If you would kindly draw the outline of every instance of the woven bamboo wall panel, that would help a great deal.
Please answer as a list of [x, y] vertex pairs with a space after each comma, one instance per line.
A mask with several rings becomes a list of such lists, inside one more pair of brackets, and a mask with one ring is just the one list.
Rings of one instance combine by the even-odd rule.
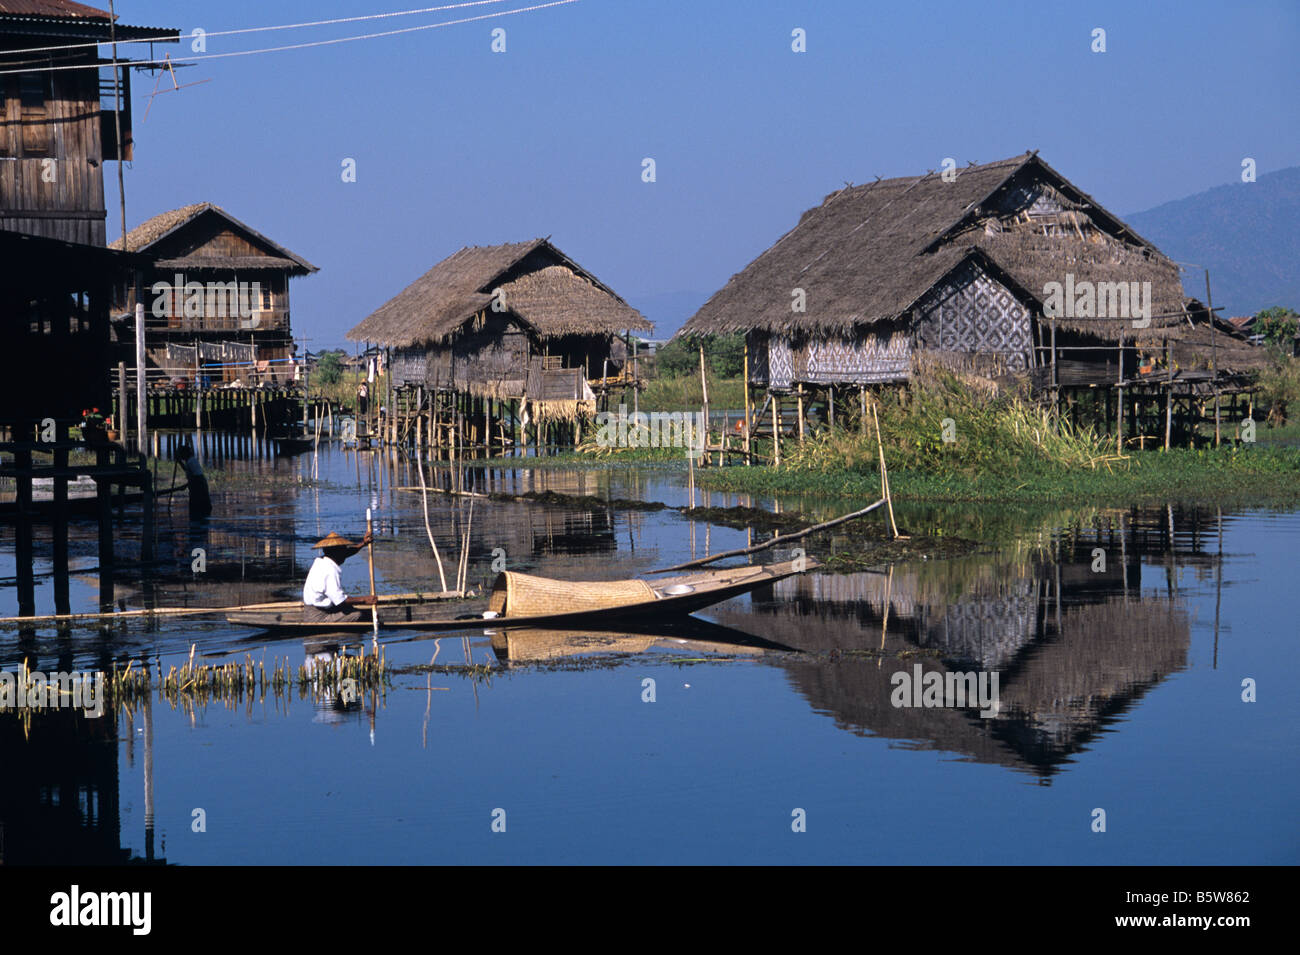
[[862, 384], [907, 380], [910, 376], [911, 346], [909, 335], [900, 329], [886, 334], [870, 333], [856, 340], [840, 338], [809, 340], [796, 354], [795, 376], [798, 380], [819, 384], [847, 383]]
[[1021, 371], [1028, 367], [1032, 344], [1029, 311], [1008, 289], [976, 264], [969, 263], [956, 271], [927, 295], [920, 304], [916, 338], [919, 346], [930, 350], [1003, 355], [1009, 370]]

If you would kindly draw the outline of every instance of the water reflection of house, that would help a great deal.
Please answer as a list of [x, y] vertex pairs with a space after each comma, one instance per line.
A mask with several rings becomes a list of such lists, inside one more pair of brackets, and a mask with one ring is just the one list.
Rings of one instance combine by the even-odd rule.
[[[1094, 571], [1094, 547], [1108, 535], [1064, 534], [1061, 548], [1006, 561], [985, 556], [902, 566], [892, 571], [843, 575], [807, 575], [778, 583], [769, 600], [756, 601], [752, 613], [721, 607], [715, 615], [720, 622], [821, 655], [776, 660], [812, 706], [852, 732], [905, 741], [905, 745], [946, 750], [977, 761], [997, 763], [1047, 778], [1089, 743], [1108, 722], [1138, 701], [1149, 689], [1185, 666], [1191, 636], [1188, 616], [1176, 594], [1159, 594], [1141, 587], [1142, 562], [1159, 558], [1157, 522], [1142, 515], [1150, 534], [1141, 537], [1126, 523], [1121, 530], [1125, 552]], [[894, 707], [892, 674], [920, 663], [924, 672], [998, 671], [1001, 709], [995, 718], [981, 719], [976, 709]], [[1196, 563], [1212, 557], [1190, 548], [1182, 534], [1170, 561]], [[831, 662], [821, 653], [874, 650], [883, 656], [844, 654]]]
[[[615, 512], [607, 508], [559, 508], [524, 502], [476, 502], [472, 522], [464, 498], [459, 508], [450, 514], [433, 510], [447, 499], [431, 495], [430, 507], [432, 532], [438, 541], [444, 569], [450, 581], [460, 552], [460, 543], [467, 528], [469, 535], [470, 584], [490, 576], [487, 569], [500, 549], [511, 569], [523, 569], [546, 557], [549, 575], [582, 579], [609, 576], [590, 564], [591, 555], [616, 553]], [[375, 566], [387, 581], [407, 581], [412, 589], [426, 588], [440, 579], [420, 513], [418, 492], [413, 494], [414, 512], [395, 529], [391, 544], [375, 549]]]
[[119, 805], [118, 742], [115, 720], [110, 716], [88, 719], [78, 710], [60, 709], [31, 715], [30, 734], [25, 736], [21, 717], [13, 712], [0, 714], [0, 764], [3, 768], [3, 783], [0, 787], [0, 865], [117, 865], [129, 861], [129, 851], [121, 848]]

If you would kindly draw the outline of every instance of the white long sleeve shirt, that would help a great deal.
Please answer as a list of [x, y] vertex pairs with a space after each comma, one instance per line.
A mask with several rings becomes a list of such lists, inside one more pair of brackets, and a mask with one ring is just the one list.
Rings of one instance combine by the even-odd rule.
[[347, 599], [347, 595], [343, 590], [341, 584], [341, 566], [329, 558], [323, 555], [316, 558], [309, 571], [303, 590], [303, 603], [323, 610], [341, 604]]

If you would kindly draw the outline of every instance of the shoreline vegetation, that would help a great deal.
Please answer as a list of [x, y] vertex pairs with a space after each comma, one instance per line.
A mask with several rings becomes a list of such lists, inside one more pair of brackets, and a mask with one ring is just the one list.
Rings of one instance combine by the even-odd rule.
[[[1120, 452], [1113, 437], [1062, 420], [1055, 424], [1049, 411], [1012, 394], [989, 399], [945, 375], [908, 390], [886, 394], [878, 402], [881, 439], [894, 500], [1112, 504], [1156, 501], [1260, 503], [1300, 501], [1300, 444], [1295, 427], [1272, 427], [1259, 420], [1252, 441], [1239, 439], [1239, 422], [1223, 421], [1221, 446], [1213, 447], [1213, 434], [1196, 434], [1195, 447], [1187, 447], [1189, 435], [1177, 436], [1171, 449], [1126, 447]], [[703, 487], [764, 493], [826, 494], [854, 498], [880, 494], [878, 451], [874, 430], [837, 428], [785, 446], [783, 467], [738, 467], [700, 471], [696, 481]]]
[[[1120, 453], [1113, 438], [1063, 420], [1055, 425], [1049, 412], [1017, 395], [987, 397], [950, 376], [931, 376], [911, 388], [878, 395], [876, 404], [892, 496], [896, 502], [978, 502], [1118, 505], [1150, 502], [1287, 504], [1300, 501], [1300, 424], [1275, 424], [1278, 418], [1257, 409], [1254, 440], [1241, 440], [1240, 422], [1224, 420], [1220, 448], [1213, 447], [1213, 431], [1200, 430], [1189, 448], [1189, 434], [1175, 435], [1172, 449], [1128, 446]], [[874, 428], [852, 420], [846, 426], [820, 430], [800, 443], [790, 438], [782, 441], [782, 465], [698, 467], [694, 478], [701, 488], [766, 495], [802, 495], [861, 500], [880, 496], [879, 455]], [[529, 463], [547, 467], [686, 466], [681, 448], [600, 448], [589, 441], [575, 451]], [[678, 410], [682, 401], [658, 408], [642, 397], [641, 411]], [[770, 441], [754, 441], [758, 454], [770, 453]], [[726, 399], [717, 402], [712, 381], [709, 395], [715, 407], [728, 407]], [[678, 384], [674, 393], [689, 405], [688, 390]]]
[[[1300, 402], [1300, 359], [1280, 357], [1260, 379], [1253, 441], [1241, 440], [1239, 422], [1223, 419], [1221, 446], [1214, 448], [1212, 429], [1174, 435], [1171, 450], [1129, 443], [1119, 452], [1113, 437], [1063, 421], [1055, 425], [1048, 410], [1015, 393], [992, 397], [947, 374], [928, 374], [906, 389], [877, 393], [875, 401], [894, 502], [964, 503], [1122, 505], [1158, 502], [1287, 505], [1300, 501], [1300, 423], [1287, 423], [1287, 410]], [[782, 465], [696, 466], [695, 481], [700, 488], [769, 496], [800, 495], [830, 499], [873, 500], [880, 495], [879, 455], [873, 424], [865, 430], [851, 416], [842, 427], [819, 429], [801, 441], [782, 439]], [[699, 411], [703, 399], [697, 350], [676, 343], [664, 347], [648, 364], [649, 378], [636, 403], [642, 413]], [[630, 466], [686, 469], [682, 448], [599, 447], [591, 430], [577, 449], [526, 461], [529, 468], [617, 469]], [[740, 337], [726, 335], [713, 342], [707, 353], [710, 406], [716, 410], [744, 408]], [[361, 375], [348, 369], [323, 389], [328, 396], [349, 404]], [[520, 466], [521, 457], [463, 459], [463, 466]], [[755, 454], [770, 461], [771, 440], [754, 439]], [[630, 396], [609, 408], [633, 408]], [[382, 378], [372, 394], [381, 401]]]

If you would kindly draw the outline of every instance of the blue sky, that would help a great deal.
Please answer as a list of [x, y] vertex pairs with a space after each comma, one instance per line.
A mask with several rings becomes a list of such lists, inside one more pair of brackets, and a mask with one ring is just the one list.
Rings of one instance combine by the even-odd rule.
[[[294, 330], [316, 349], [344, 344], [345, 331], [456, 248], [546, 235], [668, 332], [828, 193], [842, 184], [937, 169], [945, 157], [984, 162], [1037, 148], [1046, 160], [1113, 211], [1124, 215], [1239, 179], [1243, 157], [1255, 158], [1260, 174], [1300, 163], [1300, 121], [1294, 66], [1300, 34], [1300, 3], [985, 3], [931, 4], [774, 0], [582, 0], [571, 4], [497, 19], [319, 48], [210, 60], [181, 71], [182, 82], [212, 81], [159, 97], [141, 122], [153, 79], [135, 77], [137, 159], [127, 173], [128, 226], [183, 203], [211, 200], [321, 268], [292, 288]], [[437, 0], [259, 3], [121, 0], [121, 22], [215, 31], [432, 6]], [[478, 8], [303, 30], [208, 38], [208, 54], [360, 34], [527, 6], [538, 0], [517, 0]], [[106, 167], [111, 237], [117, 234], [115, 169]], [[506, 53], [492, 53], [492, 29], [506, 30]], [[793, 29], [806, 30], [807, 53], [791, 51]], [[1092, 30], [1106, 30], [1106, 53], [1092, 53]], [[345, 158], [357, 160], [357, 182], [341, 181]], [[657, 181], [642, 182], [642, 159], [655, 159]]]

